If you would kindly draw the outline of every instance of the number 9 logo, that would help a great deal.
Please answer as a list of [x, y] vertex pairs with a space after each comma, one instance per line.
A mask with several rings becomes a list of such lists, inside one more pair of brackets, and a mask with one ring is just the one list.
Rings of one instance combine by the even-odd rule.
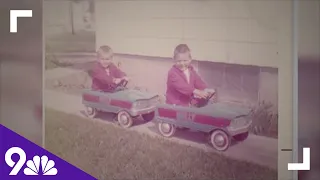
[[[5, 161], [7, 164], [9, 166], [13, 168], [10, 173], [9, 175], [17, 175], [21, 168], [22, 168], [26, 161], [26, 154], [24, 150], [18, 147], [12, 147], [6, 152], [5, 157]], [[12, 155], [14, 154], [18, 154], [19, 156], [19, 160], [16, 162], [15, 163], [12, 159]]]

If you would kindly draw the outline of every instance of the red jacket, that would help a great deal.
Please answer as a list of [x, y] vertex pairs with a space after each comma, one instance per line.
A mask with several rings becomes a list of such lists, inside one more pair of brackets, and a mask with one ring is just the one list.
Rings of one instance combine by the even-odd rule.
[[195, 89], [203, 90], [207, 88], [207, 86], [205, 83], [197, 73], [192, 66], [189, 67], [190, 73], [190, 83], [188, 83], [187, 79], [184, 73], [179, 69], [174, 66], [169, 70], [168, 75], [167, 81], [166, 102], [168, 104], [172, 104], [184, 106], [188, 106], [190, 103], [191, 98]]
[[116, 78], [121, 78], [125, 76], [126, 76], [126, 74], [113, 64], [110, 64], [109, 67], [109, 73], [108, 75], [105, 69], [101, 64], [97, 62], [92, 69], [90, 74], [92, 78], [92, 89], [95, 90], [100, 90], [109, 92], [113, 90], [112, 89], [116, 87], [116, 84], [113, 83], [113, 79]]

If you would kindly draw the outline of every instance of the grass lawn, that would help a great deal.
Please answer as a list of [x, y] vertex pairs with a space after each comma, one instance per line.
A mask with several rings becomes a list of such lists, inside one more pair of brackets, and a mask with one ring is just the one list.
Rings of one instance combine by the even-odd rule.
[[49, 109], [46, 109], [46, 133], [45, 131], [46, 149], [73, 164], [86, 172], [99, 179], [116, 179], [120, 180], [127, 179], [137, 179], [141, 180], [146, 179], [153, 180], [180, 179], [189, 180], [193, 179], [228, 180], [273, 180], [277, 179], [277, 172], [267, 168], [257, 165], [230, 159], [216, 153], [208, 153], [196, 148], [167, 141], [161, 138], [156, 138], [136, 132], [123, 129], [110, 124], [103, 123], [102, 121], [93, 121], [73, 115], [71, 115]]

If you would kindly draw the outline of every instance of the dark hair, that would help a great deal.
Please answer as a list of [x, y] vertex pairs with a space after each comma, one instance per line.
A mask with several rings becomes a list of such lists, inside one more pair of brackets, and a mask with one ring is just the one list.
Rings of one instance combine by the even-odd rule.
[[183, 53], [190, 52], [190, 49], [187, 44], [181, 44], [177, 45], [174, 51], [173, 59], [176, 59], [177, 55]]

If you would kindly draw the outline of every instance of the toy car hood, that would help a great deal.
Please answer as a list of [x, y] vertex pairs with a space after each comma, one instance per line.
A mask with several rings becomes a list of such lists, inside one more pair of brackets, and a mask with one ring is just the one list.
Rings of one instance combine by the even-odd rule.
[[212, 103], [214, 104], [209, 104], [206, 106], [202, 108], [198, 108], [200, 109], [198, 110], [207, 115], [211, 115], [211, 116], [223, 118], [232, 120], [233, 119], [237, 118], [236, 117], [249, 115], [251, 111], [251, 109], [246, 107], [242, 107], [238, 105], [229, 104], [223, 103]]
[[146, 92], [138, 91], [140, 90], [129, 89], [125, 89], [127, 90], [119, 91], [114, 93], [114, 96], [116, 96], [122, 99], [126, 99], [131, 101], [133, 102], [139, 100], [147, 99], [151, 99], [159, 96], [156, 94]]

